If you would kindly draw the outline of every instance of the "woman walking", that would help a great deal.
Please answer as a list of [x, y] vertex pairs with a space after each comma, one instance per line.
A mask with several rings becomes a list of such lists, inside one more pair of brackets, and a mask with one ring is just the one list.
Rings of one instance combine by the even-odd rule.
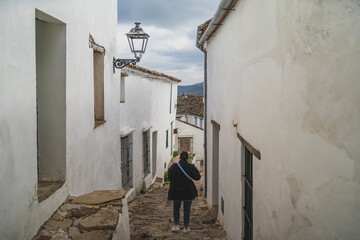
[[188, 152], [182, 152], [180, 155], [180, 160], [178, 164], [174, 164], [170, 167], [168, 171], [168, 175], [170, 180], [170, 186], [168, 194], [168, 199], [173, 201], [173, 207], [174, 225], [171, 229], [171, 231], [176, 232], [180, 231], [179, 221], [181, 202], [183, 202], [184, 214], [184, 226], [183, 233], [187, 233], [190, 232], [189, 224], [190, 218], [190, 212], [192, 200], [197, 196], [197, 190], [193, 181], [194, 180], [200, 180], [201, 176], [198, 170], [194, 165], [187, 162], [188, 156]]

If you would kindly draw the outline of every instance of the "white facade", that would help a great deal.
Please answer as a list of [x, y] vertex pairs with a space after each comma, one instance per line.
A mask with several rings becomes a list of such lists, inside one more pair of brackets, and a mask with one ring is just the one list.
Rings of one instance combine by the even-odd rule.
[[[0, 30], [0, 41], [3, 48], [0, 66], [0, 180], [1, 187], [0, 208], [0, 239], [30, 239], [40, 227], [69, 195], [80, 195], [98, 189], [121, 189], [119, 124], [120, 116], [120, 69], [113, 74], [112, 59], [116, 53], [117, 43], [116, 39], [117, 27], [117, 1], [84, 0], [76, 1], [48, 1], [44, 0], [28, 1], [0, 1], [0, 19], [2, 23]], [[59, 158], [44, 172], [52, 175], [43, 177], [52, 180], [60, 180], [66, 182], [54, 194], [39, 203], [37, 194], [38, 182], [37, 143], [37, 124], [44, 125], [53, 117], [61, 119], [53, 130], [45, 131], [45, 135], [51, 133], [57, 137], [44, 137], [59, 153], [54, 150]], [[106, 123], [94, 128], [94, 103], [93, 48], [89, 48], [89, 33], [96, 42], [105, 48], [104, 65], [104, 111]], [[47, 114], [44, 119], [40, 117], [46, 107], [39, 106], [39, 119], [37, 117], [37, 99], [43, 98], [39, 93], [48, 94], [49, 101], [55, 98], [62, 104], [55, 106], [57, 110], [52, 112], [53, 106], [47, 106]], [[58, 61], [57, 68], [46, 69], [44, 59], [49, 62]], [[41, 39], [50, 41], [44, 43]], [[41, 83], [40, 78], [46, 81]]]
[[197, 116], [198, 115], [188, 114], [177, 114], [177, 116], [176, 117], [183, 121], [187, 122], [198, 127], [203, 128], [204, 124], [204, 122], [203, 117]]
[[[261, 161], [253, 155], [253, 239], [283, 239], [289, 240], [312, 239], [358, 239], [360, 235], [360, 109], [359, 59], [360, 39], [360, 6], [357, 1], [347, 0], [343, 1], [241, 0], [235, 6], [235, 10], [230, 12], [214, 35], [207, 43], [208, 78], [207, 105], [207, 137], [207, 193], [209, 205], [219, 205], [218, 217], [226, 230], [230, 239], [240, 239], [243, 232], [243, 198], [242, 161], [244, 157], [244, 147], [237, 137], [237, 132], [261, 153]], [[219, 183], [214, 182], [213, 160], [216, 153], [216, 124], [212, 126], [211, 119], [220, 124], [219, 137]], [[219, 189], [216, 202], [213, 194], [217, 185]], [[224, 201], [224, 215], [221, 210], [221, 196]]]
[[179, 150], [179, 138], [192, 138], [192, 143], [193, 153], [196, 153], [196, 159], [201, 162], [204, 158], [204, 133], [203, 129], [200, 128], [186, 123], [182, 121], [176, 120], [176, 127], [178, 130], [176, 136], [175, 135], [176, 141], [175, 146], [175, 150]]
[[[120, 132], [124, 136], [132, 133], [133, 145], [133, 167], [132, 171], [133, 181], [132, 186], [136, 191], [140, 190], [144, 182], [147, 189], [157, 176], [163, 179], [165, 168], [172, 157], [172, 153], [175, 143], [172, 129], [175, 129], [176, 104], [177, 88], [178, 82], [165, 77], [160, 77], [150, 73], [152, 71], [139, 67], [133, 68], [126, 68], [122, 71], [129, 75], [124, 79], [125, 93], [124, 103], [121, 103], [120, 110]], [[150, 131], [150, 174], [144, 173], [143, 144], [143, 131]], [[166, 138], [169, 141], [166, 145]], [[167, 131], [168, 138], [166, 136]]]

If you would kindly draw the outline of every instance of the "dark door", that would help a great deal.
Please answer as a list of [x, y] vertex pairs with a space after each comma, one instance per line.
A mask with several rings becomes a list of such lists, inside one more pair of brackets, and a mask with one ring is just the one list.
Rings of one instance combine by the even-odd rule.
[[243, 216], [244, 222], [244, 235], [243, 239], [248, 240], [252, 240], [253, 238], [253, 218], [252, 210], [253, 205], [252, 196], [253, 189], [252, 191], [253, 186], [252, 177], [252, 161], [253, 157], [251, 152], [245, 147], [245, 169], [243, 177], [244, 177], [244, 188], [245, 192], [244, 197], [244, 204], [243, 208], [244, 218]]

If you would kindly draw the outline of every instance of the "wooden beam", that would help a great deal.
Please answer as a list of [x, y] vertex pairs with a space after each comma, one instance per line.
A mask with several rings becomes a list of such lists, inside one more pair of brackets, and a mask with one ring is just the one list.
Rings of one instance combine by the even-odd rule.
[[259, 150], [258, 150], [254, 147], [247, 141], [238, 133], [237, 134], [238, 139], [242, 142], [242, 143], [254, 156], [260, 160], [261, 160], [261, 154]]
[[215, 121], [216, 120], [211, 120], [211, 122], [219, 131], [220, 129], [220, 124]]

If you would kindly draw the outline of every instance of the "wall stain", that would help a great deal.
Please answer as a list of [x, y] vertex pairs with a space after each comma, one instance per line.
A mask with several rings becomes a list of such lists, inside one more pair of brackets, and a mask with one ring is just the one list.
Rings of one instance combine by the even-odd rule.
[[[360, 136], [360, 94], [359, 96], [360, 84], [358, 80], [359, 69], [353, 64], [360, 61], [360, 50], [354, 51], [359, 45], [359, 41], [353, 40], [360, 37], [359, 32], [351, 38], [347, 38], [349, 26], [360, 24], [360, 19], [358, 13], [360, 10], [358, 1], [338, 1], [332, 0], [325, 3], [334, 5], [333, 11], [328, 14], [319, 14], [323, 11], [331, 11], [322, 8], [322, 1], [319, 2], [320, 6], [313, 9], [313, 13], [307, 16], [307, 22], [312, 23], [312, 26], [306, 30], [302, 28], [298, 31], [303, 32], [302, 36], [306, 45], [311, 47], [314, 51], [312, 56], [314, 59], [310, 61], [304, 60], [302, 64], [306, 73], [303, 80], [306, 84], [305, 102], [308, 108], [304, 115], [302, 128], [306, 131], [319, 136], [325, 141], [334, 146], [345, 151], [348, 157], [353, 160], [360, 160], [360, 150], [359, 137], [355, 138], [354, 136]], [[326, 58], [326, 66], [322, 63]]]
[[291, 202], [294, 209], [297, 209], [297, 203], [300, 197], [300, 195], [301, 191], [297, 180], [293, 177], [289, 176], [288, 178], [287, 176], [287, 181], [290, 188], [290, 192]]

